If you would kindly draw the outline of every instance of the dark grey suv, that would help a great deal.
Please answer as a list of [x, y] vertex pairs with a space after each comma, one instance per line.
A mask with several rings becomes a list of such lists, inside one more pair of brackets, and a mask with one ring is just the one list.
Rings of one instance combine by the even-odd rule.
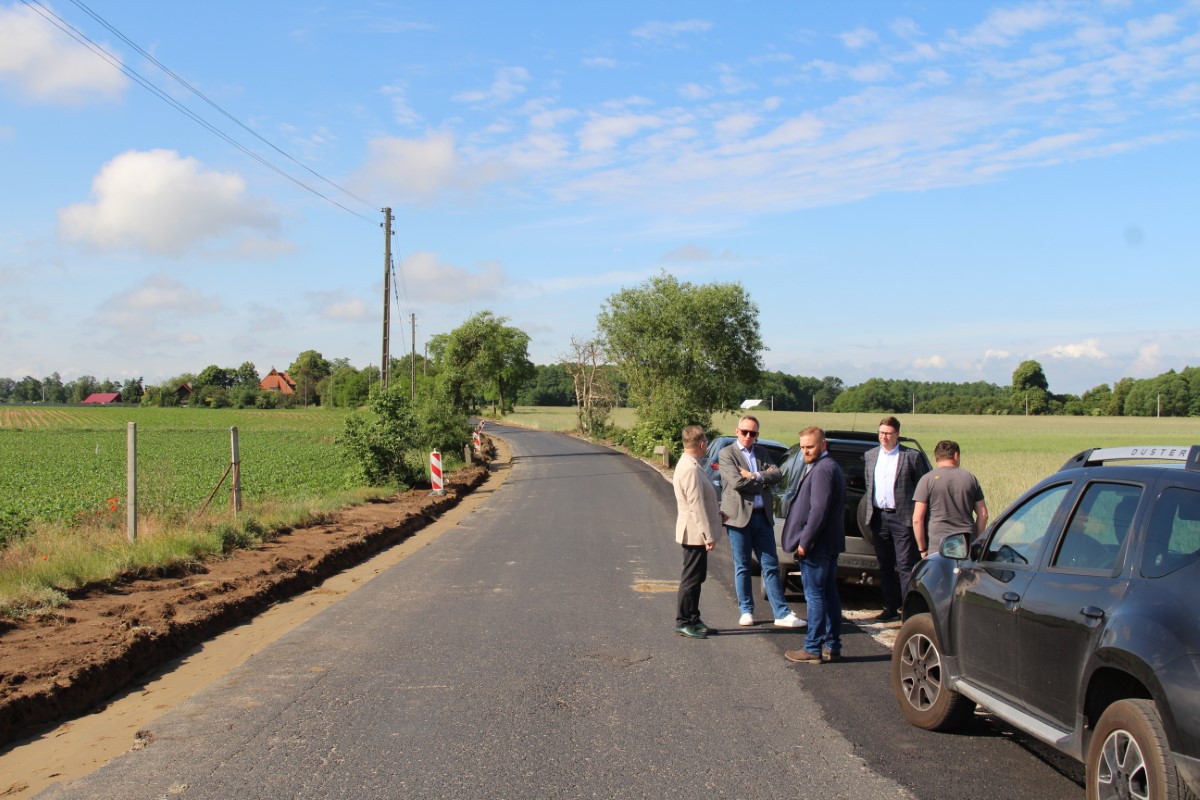
[[1023, 495], [972, 544], [961, 533], [947, 538], [939, 554], [917, 565], [892, 658], [892, 686], [903, 715], [916, 726], [939, 731], [962, 722], [977, 704], [1013, 726], [1085, 763], [1088, 798], [1177, 798], [1200, 794], [1200, 445], [1186, 447], [1120, 447], [1083, 451]]
[[[824, 432], [830, 455], [841, 468], [846, 478], [845, 522], [846, 550], [838, 559], [838, 577], [844, 581], [871, 584], [878, 580], [878, 564], [866, 519], [865, 474], [864, 453], [879, 444], [877, 432], [829, 430]], [[794, 553], [786, 553], [780, 544], [783, 524], [788, 509], [797, 494], [805, 464], [798, 444], [792, 446], [778, 463], [784, 479], [775, 487], [774, 498], [775, 533], [780, 556], [781, 570], [786, 584], [799, 591], [799, 570]], [[900, 436], [900, 442], [919, 452], [929, 469], [928, 459], [917, 440]]]

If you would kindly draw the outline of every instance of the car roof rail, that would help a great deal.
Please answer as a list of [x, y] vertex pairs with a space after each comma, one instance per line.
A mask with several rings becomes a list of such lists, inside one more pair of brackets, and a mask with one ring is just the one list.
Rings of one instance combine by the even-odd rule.
[[1067, 461], [1059, 470], [1064, 470], [1098, 465], [1116, 461], [1158, 461], [1183, 462], [1188, 471], [1200, 471], [1200, 445], [1178, 446], [1152, 445], [1154, 446], [1123, 446], [1088, 449], [1077, 454]]

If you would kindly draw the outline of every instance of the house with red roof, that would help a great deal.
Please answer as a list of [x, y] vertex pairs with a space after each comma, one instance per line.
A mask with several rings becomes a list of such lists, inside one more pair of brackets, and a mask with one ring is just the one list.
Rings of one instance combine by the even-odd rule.
[[260, 382], [260, 389], [266, 391], [277, 392], [281, 394], [295, 394], [296, 383], [286, 371], [281, 373], [272, 367], [270, 371]]
[[121, 395], [117, 392], [110, 392], [108, 393], [93, 393], [83, 400], [81, 404], [90, 405], [107, 405], [121, 402]]

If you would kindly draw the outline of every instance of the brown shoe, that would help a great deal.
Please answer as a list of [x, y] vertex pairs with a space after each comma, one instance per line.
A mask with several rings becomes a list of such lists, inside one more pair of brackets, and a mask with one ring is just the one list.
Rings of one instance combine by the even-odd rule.
[[823, 649], [822, 652], [821, 657], [824, 662], [839, 662], [842, 660], [842, 656], [841, 652], [834, 652], [828, 649]]
[[820, 654], [810, 652], [804, 649], [784, 651], [784, 655], [787, 660], [794, 663], [813, 664], [818, 664], [822, 663], [822, 658]]

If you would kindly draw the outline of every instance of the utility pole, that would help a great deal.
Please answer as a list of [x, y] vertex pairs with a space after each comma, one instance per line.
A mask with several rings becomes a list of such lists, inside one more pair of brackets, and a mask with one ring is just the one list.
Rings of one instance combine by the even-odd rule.
[[391, 283], [390, 279], [391, 269], [391, 240], [392, 230], [391, 223], [393, 219], [390, 207], [385, 207], [383, 211], [385, 219], [383, 226], [385, 233], [384, 277], [383, 306], [382, 354], [381, 365], [381, 386], [385, 391], [389, 385], [390, 369], [390, 303]]
[[411, 392], [410, 400], [415, 403], [415, 377], [416, 373], [415, 366], [415, 313], [410, 313], [411, 323], [411, 330], [412, 334], [410, 368], [411, 368], [410, 383]]

